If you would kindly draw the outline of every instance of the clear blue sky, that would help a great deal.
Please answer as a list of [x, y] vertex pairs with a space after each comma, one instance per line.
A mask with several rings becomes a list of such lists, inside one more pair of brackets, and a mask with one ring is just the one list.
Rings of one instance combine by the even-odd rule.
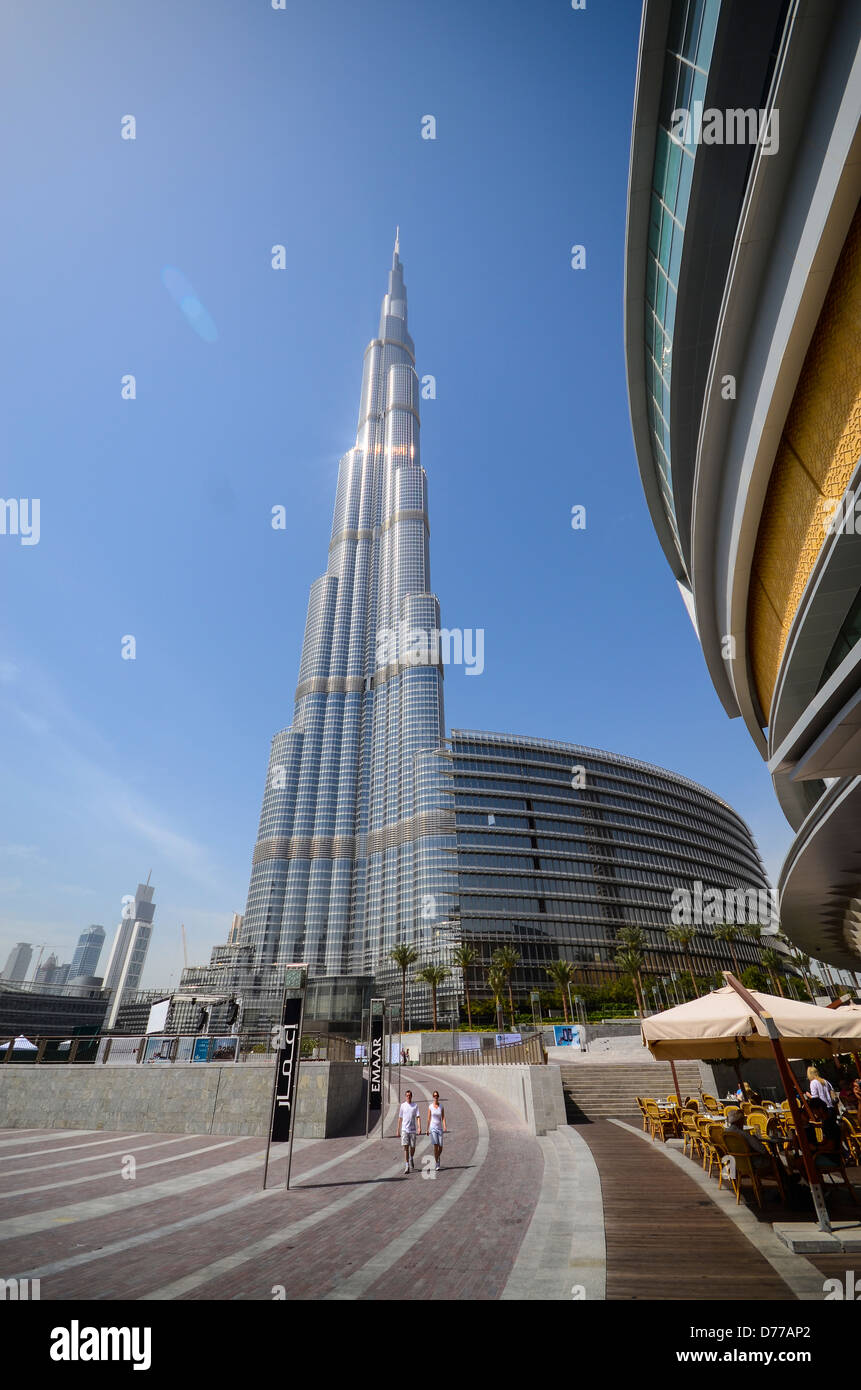
[[[475, 678], [450, 667], [445, 682], [447, 724], [573, 740], [660, 763], [716, 790], [749, 821], [773, 876], [791, 839], [764, 766], [740, 723], [726, 720], [647, 514], [631, 442], [624, 374], [622, 302], [626, 184], [640, 5], [630, 0], [572, 10], [567, 0], [442, 0], [430, 6], [398, 0], [317, 0], [274, 12], [269, 0], [87, 0], [86, 6], [11, 0], [0, 23], [0, 114], [9, 138], [0, 154], [4, 193], [2, 421], [3, 495], [41, 499], [39, 545], [1, 536], [0, 715], [3, 730], [0, 811], [0, 954], [19, 938], [47, 943], [67, 960], [82, 927], [102, 922], [111, 938], [125, 895], [152, 869], [157, 923], [143, 984], [177, 982], [185, 922], [192, 961], [204, 962], [244, 904], [271, 734], [290, 722], [309, 585], [325, 568], [338, 459], [354, 440], [362, 351], [375, 330], [398, 222], [419, 371], [436, 375], [438, 398], [423, 405], [423, 461], [429, 476], [433, 581], [447, 627], [485, 628], [485, 673]], [[184, 274], [218, 331], [213, 342], [196, 333], [161, 280], [166, 265]], [[287, 245], [287, 271], [271, 269], [270, 247]], [[587, 246], [586, 270], [570, 269], [571, 244]], [[587, 506], [587, 530], [571, 530], [571, 507]], [[121, 400], [123, 374], [135, 373], [137, 400]], [[286, 506], [287, 530], [271, 530], [271, 507]], [[136, 636], [137, 660], [121, 660], [123, 635]], [[437, 140], [421, 139], [421, 117], [436, 117]], [[119, 138], [124, 115], [136, 117], [136, 140]]]

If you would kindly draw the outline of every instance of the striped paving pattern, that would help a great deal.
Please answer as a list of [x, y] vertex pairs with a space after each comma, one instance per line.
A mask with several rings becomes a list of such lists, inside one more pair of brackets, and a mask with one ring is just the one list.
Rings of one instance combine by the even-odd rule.
[[123, 1135], [49, 1130], [6, 1132], [0, 1138], [0, 1274], [6, 1278], [40, 1278], [42, 1300], [190, 1299], [296, 1299], [494, 1299], [501, 1296], [536, 1208], [544, 1171], [543, 1150], [504, 1101], [479, 1088], [412, 1067], [408, 1082], [423, 1105], [438, 1084], [450, 1129], [440, 1174], [424, 1177], [422, 1159], [431, 1152], [425, 1138], [419, 1139], [415, 1172], [405, 1178], [392, 1105], [387, 1116], [386, 1135], [296, 1142], [289, 1193], [283, 1188], [287, 1156], [274, 1148], [267, 1193], [261, 1191], [264, 1145], [260, 1139], [168, 1134]]

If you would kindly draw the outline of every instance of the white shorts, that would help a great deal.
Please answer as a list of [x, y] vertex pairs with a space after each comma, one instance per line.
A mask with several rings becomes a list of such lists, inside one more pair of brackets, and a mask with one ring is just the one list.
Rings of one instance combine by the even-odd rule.
[[415, 1131], [403, 1131], [401, 1135], [401, 1143], [404, 1148], [409, 1148], [415, 1151], [417, 1135]]
[[443, 1143], [443, 1137], [444, 1133], [442, 1128], [432, 1127], [429, 1131], [429, 1138], [431, 1143], [438, 1147], [442, 1147]]

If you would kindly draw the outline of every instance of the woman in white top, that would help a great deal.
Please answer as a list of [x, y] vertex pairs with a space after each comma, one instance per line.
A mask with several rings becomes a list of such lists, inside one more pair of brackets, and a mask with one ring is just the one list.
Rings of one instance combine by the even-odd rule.
[[833, 1111], [836, 1107], [835, 1097], [829, 1082], [822, 1078], [816, 1067], [811, 1066], [806, 1070], [810, 1086], [808, 1097], [821, 1099], [828, 1109]]
[[440, 1161], [443, 1143], [443, 1135], [447, 1130], [444, 1107], [441, 1106], [438, 1092], [434, 1090], [428, 1110], [428, 1133], [433, 1145], [436, 1171], [440, 1170], [441, 1165]]

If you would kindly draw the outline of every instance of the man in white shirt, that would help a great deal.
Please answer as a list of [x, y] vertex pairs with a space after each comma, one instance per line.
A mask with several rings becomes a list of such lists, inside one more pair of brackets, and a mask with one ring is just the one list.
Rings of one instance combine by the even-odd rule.
[[397, 1131], [404, 1147], [404, 1174], [409, 1174], [410, 1168], [414, 1168], [414, 1155], [417, 1134], [421, 1134], [421, 1124], [418, 1105], [413, 1103], [411, 1090], [406, 1090], [404, 1103], [400, 1106]]

